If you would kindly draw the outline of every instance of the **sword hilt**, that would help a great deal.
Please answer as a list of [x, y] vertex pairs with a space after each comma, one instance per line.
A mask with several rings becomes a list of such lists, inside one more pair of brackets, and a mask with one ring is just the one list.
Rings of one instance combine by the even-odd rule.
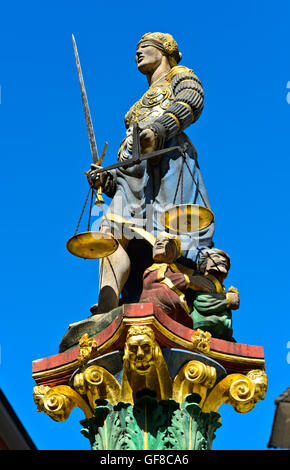
[[[104, 200], [102, 196], [102, 187], [100, 186], [97, 190], [97, 197], [95, 200], [95, 205], [99, 205], [104, 203]], [[109, 143], [105, 142], [104, 148], [101, 156], [96, 163], [94, 163], [95, 165], [100, 166], [102, 163], [105, 156], [108, 144]], [[87, 176], [88, 172], [85, 172], [85, 176]]]
[[97, 196], [95, 200], [95, 205], [99, 205], [104, 204], [104, 200], [102, 196], [102, 187], [100, 186], [97, 191]]

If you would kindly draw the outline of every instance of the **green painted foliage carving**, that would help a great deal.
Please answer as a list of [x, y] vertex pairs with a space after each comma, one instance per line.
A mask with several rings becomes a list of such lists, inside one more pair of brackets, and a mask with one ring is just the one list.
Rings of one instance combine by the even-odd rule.
[[154, 393], [150, 390], [144, 390], [139, 395], [134, 406], [129, 403], [121, 402], [114, 406], [106, 400], [96, 400], [95, 418], [82, 421], [82, 434], [90, 440], [92, 450], [190, 450], [210, 449], [212, 444], [215, 430], [220, 426], [218, 413], [202, 413], [199, 404], [200, 396], [196, 394], [186, 395], [184, 403], [180, 405], [172, 399], [157, 402]]

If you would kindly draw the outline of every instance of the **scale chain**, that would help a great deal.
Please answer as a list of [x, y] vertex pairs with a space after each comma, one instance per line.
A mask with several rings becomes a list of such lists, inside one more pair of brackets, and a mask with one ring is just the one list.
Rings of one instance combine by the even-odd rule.
[[78, 222], [74, 235], [76, 235], [78, 231], [81, 220], [86, 206], [89, 195], [91, 191], [92, 187], [90, 187], [86, 197], [85, 202], [82, 209], [81, 214], [79, 218]]

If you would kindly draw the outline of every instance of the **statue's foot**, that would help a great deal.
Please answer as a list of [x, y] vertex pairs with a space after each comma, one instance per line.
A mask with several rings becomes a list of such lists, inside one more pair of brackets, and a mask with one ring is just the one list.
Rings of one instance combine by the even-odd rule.
[[99, 332], [97, 321], [87, 319], [70, 325], [69, 326], [68, 330], [62, 338], [59, 347], [59, 353], [63, 352], [78, 344], [80, 339], [84, 334], [88, 334], [90, 338], [94, 336]]
[[97, 335], [102, 331], [109, 326], [112, 322], [121, 312], [121, 308], [119, 307], [107, 313], [94, 315], [82, 321], [69, 325], [68, 331], [65, 334], [61, 340], [59, 347], [59, 352], [63, 352], [78, 344], [80, 339], [84, 334], [88, 334], [90, 338]]
[[83, 323], [83, 319], [82, 321], [75, 322], [68, 325], [68, 329], [70, 329], [82, 323]]
[[98, 303], [97, 303], [93, 305], [90, 309], [91, 314], [94, 315], [98, 313]]
[[110, 312], [110, 311], [115, 310], [113, 309], [118, 307], [109, 307], [103, 304], [95, 303], [91, 308], [90, 306], [90, 310], [91, 314], [89, 318], [90, 318], [94, 315], [98, 315]]

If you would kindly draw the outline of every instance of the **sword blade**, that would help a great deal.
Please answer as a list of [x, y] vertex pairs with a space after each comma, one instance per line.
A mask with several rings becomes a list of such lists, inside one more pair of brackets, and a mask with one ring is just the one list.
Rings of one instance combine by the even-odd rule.
[[122, 162], [118, 162], [109, 166], [95, 170], [95, 173], [98, 174], [114, 169], [121, 168], [125, 168], [141, 162], [141, 161], [148, 160], [154, 157], [163, 155], [170, 152], [174, 150], [178, 150], [181, 152], [184, 150], [179, 146], [175, 146], [173, 147], [167, 148], [156, 151], [146, 154], [140, 154], [140, 156], [131, 158], [126, 161]]
[[83, 78], [79, 57], [75, 39], [73, 34], [72, 39], [77, 70], [79, 81], [80, 86], [83, 105], [89, 141], [93, 161], [96, 165], [99, 159], [97, 148], [94, 131], [90, 111], [86, 91]]

